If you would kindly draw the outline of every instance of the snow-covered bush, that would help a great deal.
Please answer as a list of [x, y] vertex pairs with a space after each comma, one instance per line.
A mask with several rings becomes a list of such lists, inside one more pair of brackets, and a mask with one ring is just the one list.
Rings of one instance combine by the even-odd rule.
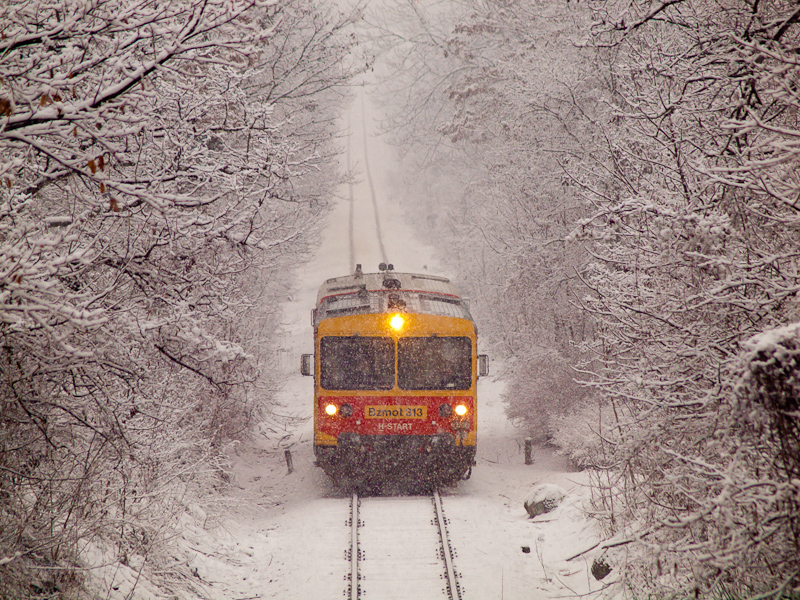
[[782, 541], [771, 545], [775, 552], [787, 555], [785, 559], [800, 569], [800, 495], [800, 324], [795, 324], [753, 336], [745, 345], [737, 415], [758, 441], [758, 446], [766, 461], [764, 466], [772, 480], [764, 483], [765, 499], [769, 498], [770, 524], [775, 530], [774, 536]]
[[577, 468], [594, 468], [604, 464], [604, 456], [605, 444], [614, 439], [618, 432], [615, 416], [615, 411], [613, 405], [605, 405], [596, 398], [589, 397], [576, 405], [572, 406], [564, 413], [553, 419], [551, 443], [562, 451], [573, 463]]
[[554, 350], [548, 352], [536, 352], [530, 357], [516, 361], [514, 368], [514, 374], [504, 393], [507, 416], [530, 432], [535, 442], [542, 443], [551, 440], [562, 419], [579, 407], [585, 404], [591, 390], [577, 382], [577, 374], [565, 358]]

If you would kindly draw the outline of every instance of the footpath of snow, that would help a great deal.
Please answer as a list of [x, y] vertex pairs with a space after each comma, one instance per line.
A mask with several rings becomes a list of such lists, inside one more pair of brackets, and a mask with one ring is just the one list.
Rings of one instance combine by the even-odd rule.
[[[285, 340], [278, 359], [287, 372], [287, 382], [280, 396], [281, 410], [302, 424], [277, 432], [265, 424], [263, 437], [248, 444], [232, 445], [229, 450], [233, 468], [231, 484], [233, 493], [224, 513], [212, 519], [206, 514], [185, 515], [180, 543], [184, 555], [176, 558], [192, 576], [186, 582], [192, 597], [225, 600], [329, 598], [343, 596], [350, 567], [344, 556], [349, 540], [349, 496], [335, 488], [313, 462], [311, 413], [312, 381], [299, 375], [299, 354], [313, 351], [309, 314], [315, 300], [317, 286], [325, 279], [350, 272], [348, 231], [349, 207], [345, 188], [315, 259], [298, 268], [298, 288], [285, 307]], [[521, 433], [506, 421], [501, 400], [502, 382], [487, 377], [479, 383], [479, 450], [472, 478], [444, 491], [443, 501], [464, 599], [518, 599], [561, 598], [601, 590], [602, 584], [590, 576], [591, 552], [571, 561], [565, 560], [599, 542], [599, 530], [585, 515], [589, 497], [586, 474], [573, 472], [566, 460], [544, 449], [536, 449], [533, 465], [524, 465]], [[382, 230], [390, 259], [399, 271], [420, 271], [448, 275], [437, 269], [431, 249], [417, 242], [401, 214], [397, 190], [391, 202], [387, 201], [391, 151], [373, 138], [368, 152], [381, 207]], [[374, 234], [374, 216], [365, 175], [356, 187], [354, 207], [357, 221], [356, 261], [372, 272], [382, 260]], [[522, 505], [534, 484], [557, 484], [569, 493], [559, 507], [532, 520]], [[357, 98], [348, 120], [354, 143], [362, 139], [360, 102]], [[363, 175], [364, 149], [354, 144], [351, 162]], [[290, 450], [294, 470], [289, 474], [284, 451]], [[154, 595], [150, 587], [142, 590], [148, 598]], [[126, 597], [111, 591], [108, 599]]]

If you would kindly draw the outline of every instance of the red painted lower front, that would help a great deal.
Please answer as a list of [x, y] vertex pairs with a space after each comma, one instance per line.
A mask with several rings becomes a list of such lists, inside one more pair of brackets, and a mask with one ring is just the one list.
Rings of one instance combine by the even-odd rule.
[[[363, 435], [430, 435], [474, 430], [474, 399], [470, 396], [455, 395], [451, 396], [354, 396], [318, 397], [318, 428], [320, 432], [337, 438], [341, 433], [357, 433]], [[444, 417], [439, 410], [443, 404], [449, 404], [452, 410], [458, 403], [467, 406], [467, 414], [462, 417], [457, 416], [453, 413]], [[328, 404], [334, 404], [337, 408], [336, 414], [331, 416], [326, 413], [325, 409]], [[352, 416], [342, 416], [342, 408], [346, 404], [352, 408]]]

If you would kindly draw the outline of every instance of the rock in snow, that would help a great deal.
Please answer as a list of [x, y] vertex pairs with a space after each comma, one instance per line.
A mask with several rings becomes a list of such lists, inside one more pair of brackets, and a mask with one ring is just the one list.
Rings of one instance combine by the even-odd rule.
[[612, 570], [604, 558], [600, 557], [595, 559], [591, 567], [591, 573], [598, 581], [601, 580], [609, 574]]
[[524, 506], [531, 518], [535, 517], [541, 514], [549, 512], [556, 508], [566, 496], [567, 492], [559, 486], [554, 484], [540, 484], [533, 487], [524, 501]]

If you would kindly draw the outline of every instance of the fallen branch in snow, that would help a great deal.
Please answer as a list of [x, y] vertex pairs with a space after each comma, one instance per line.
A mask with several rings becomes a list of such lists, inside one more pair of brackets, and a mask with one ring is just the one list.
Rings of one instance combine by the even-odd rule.
[[613, 542], [609, 541], [603, 542], [598, 542], [589, 548], [566, 559], [566, 561], [571, 561], [591, 551], [599, 546], [604, 550], [610, 548], [628, 544], [644, 538], [648, 536], [657, 530], [660, 526], [653, 526], [641, 534], [634, 537]]
[[623, 545], [634, 542], [637, 538], [628, 538], [630, 539], [620, 540], [621, 541], [607, 543], [599, 542], [595, 544], [589, 548], [574, 555], [566, 559], [566, 561], [571, 561], [583, 555], [600, 546], [604, 549], [611, 548], [618, 546]]

